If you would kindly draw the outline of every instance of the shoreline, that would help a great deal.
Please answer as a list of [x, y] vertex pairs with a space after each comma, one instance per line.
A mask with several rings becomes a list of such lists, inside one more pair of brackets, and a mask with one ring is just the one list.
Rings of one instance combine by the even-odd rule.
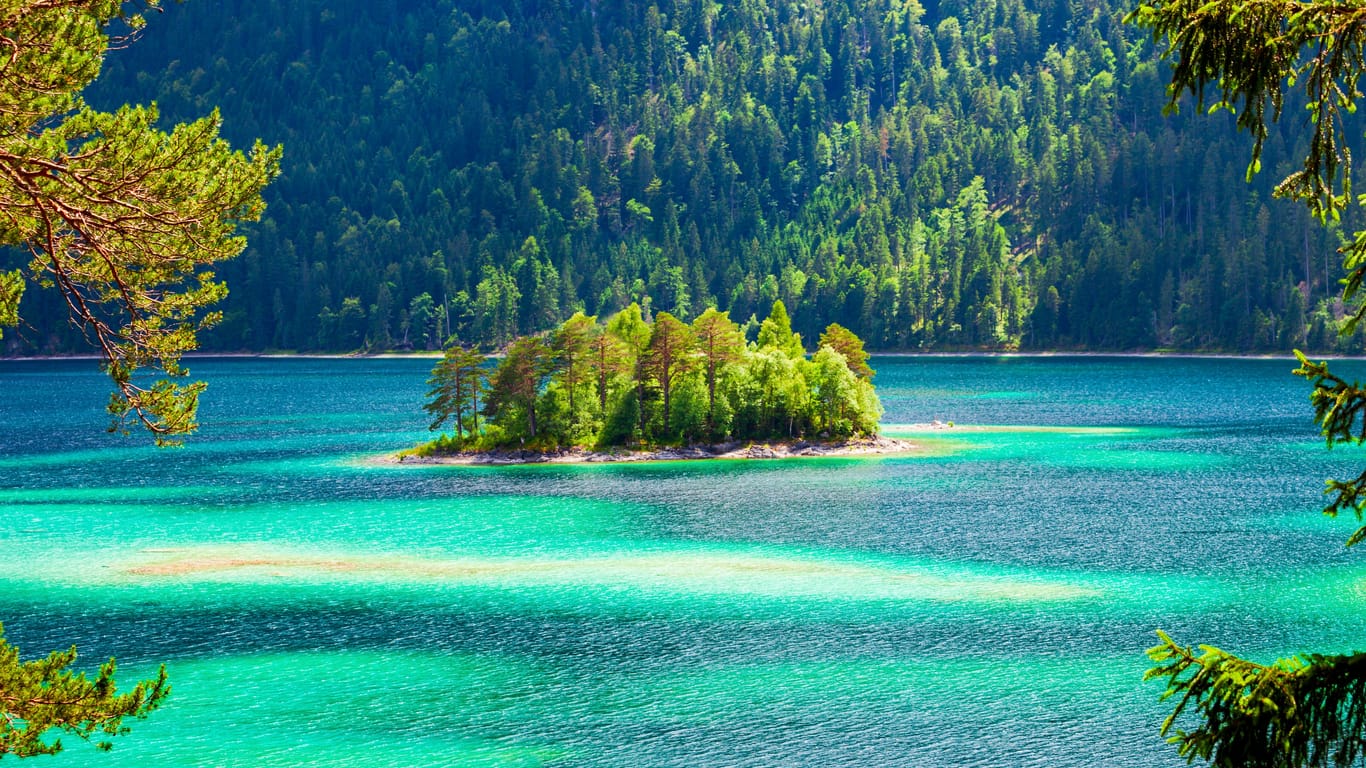
[[[384, 359], [439, 359], [443, 356], [441, 351], [423, 351], [421, 352], [335, 353], [248, 352], [188, 352], [182, 355], [182, 360], [243, 359], [305, 359], [338, 360], [354, 359], [359, 360]], [[102, 357], [96, 354], [77, 353], [69, 354], [14, 356], [0, 356], [0, 362], [84, 361], [102, 361]]]
[[[1118, 351], [1031, 350], [1027, 351], [935, 351], [928, 352], [870, 351], [871, 357], [903, 360], [920, 358], [937, 359], [1003, 359], [1014, 358], [1037, 359], [1164, 359], [1296, 361], [1292, 353], [1261, 353]], [[188, 352], [181, 357], [186, 360], [289, 359], [347, 360], [437, 360], [443, 356], [439, 351], [403, 352], [387, 351], [375, 353], [212, 352]], [[72, 354], [0, 356], [0, 362], [87, 361], [101, 361], [100, 355], [85, 353]], [[1339, 361], [1366, 361], [1366, 354], [1356, 355], [1325, 354], [1308, 352], [1305, 356], [1316, 360]], [[495, 360], [499, 355], [495, 353], [486, 356]]]
[[[1262, 353], [1174, 352], [1039, 351], [1004, 352], [870, 352], [870, 357], [903, 359], [918, 358], [962, 358], [966, 359], [1009, 358], [1067, 358], [1156, 359], [1240, 360], [1297, 361], [1293, 353]], [[1322, 354], [1307, 352], [1305, 356], [1312, 359], [1331, 360], [1366, 360], [1366, 354], [1350, 355]]]
[[499, 450], [427, 456], [387, 454], [372, 461], [380, 464], [418, 466], [450, 465], [465, 466], [500, 466], [542, 464], [572, 464], [627, 463], [706, 460], [736, 460], [863, 456], [905, 454], [919, 451], [922, 447], [908, 439], [880, 436], [839, 442], [798, 441], [794, 442], [732, 442], [719, 444], [661, 448], [650, 450], [631, 450], [597, 451], [584, 448], [569, 448], [551, 452], [524, 450]]

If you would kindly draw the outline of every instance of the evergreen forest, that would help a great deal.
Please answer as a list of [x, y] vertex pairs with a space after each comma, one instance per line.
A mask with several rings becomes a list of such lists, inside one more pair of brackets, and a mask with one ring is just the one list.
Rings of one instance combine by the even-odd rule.
[[[1228, 115], [1162, 114], [1169, 70], [1149, 36], [1121, 21], [1129, 6], [1109, 0], [605, 0], [197, 0], [153, 14], [138, 44], [110, 53], [87, 101], [100, 108], [155, 101], [168, 124], [222, 111], [225, 137], [240, 147], [259, 139], [285, 147], [281, 176], [265, 190], [265, 217], [247, 229], [249, 248], [217, 271], [230, 288], [222, 322], [202, 338], [206, 349], [328, 351], [443, 348], [449, 337], [490, 349], [554, 328], [577, 312], [607, 318], [636, 303], [646, 319], [665, 311], [685, 324], [712, 306], [741, 323], [784, 301], [795, 332], [811, 340], [832, 322], [848, 328], [875, 350], [1146, 349], [1246, 351], [1363, 349], [1362, 335], [1338, 339], [1341, 228], [1323, 228], [1295, 204], [1272, 198], [1272, 184], [1293, 169], [1302, 105], [1290, 102], [1265, 144], [1261, 173], [1247, 183], [1248, 146]], [[3, 338], [7, 353], [81, 350], [59, 294], [35, 290], [23, 297], [26, 326]]]

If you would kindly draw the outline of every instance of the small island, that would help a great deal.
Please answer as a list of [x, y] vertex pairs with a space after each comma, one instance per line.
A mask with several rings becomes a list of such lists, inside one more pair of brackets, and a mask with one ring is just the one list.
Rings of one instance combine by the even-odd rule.
[[836, 323], [822, 332], [815, 353], [808, 356], [781, 300], [776, 300], [767, 319], [740, 324], [710, 307], [688, 324], [666, 311], [650, 316], [635, 302], [603, 323], [577, 312], [549, 335], [520, 337], [511, 342], [495, 367], [478, 351], [453, 341], [432, 371], [425, 410], [432, 416], [431, 430], [447, 429], [437, 439], [400, 454], [401, 462], [493, 464], [850, 455], [908, 451], [912, 444], [877, 435], [882, 408], [870, 379], [874, 376], [861, 338]]

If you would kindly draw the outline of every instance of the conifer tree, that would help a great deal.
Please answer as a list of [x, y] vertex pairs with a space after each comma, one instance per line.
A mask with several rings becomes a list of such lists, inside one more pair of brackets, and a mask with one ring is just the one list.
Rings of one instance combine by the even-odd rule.
[[627, 352], [619, 338], [605, 329], [595, 328], [588, 341], [587, 358], [587, 365], [597, 389], [600, 415], [606, 414], [610, 386], [613, 378], [628, 371]]
[[718, 311], [713, 307], [709, 307], [693, 321], [692, 330], [701, 356], [708, 396], [708, 407], [706, 427], [709, 434], [715, 434], [717, 382], [719, 374], [726, 365], [741, 359], [744, 349], [744, 338], [739, 326], [730, 319], [728, 313]]
[[[490, 383], [484, 412], [491, 417], [501, 418], [508, 410], [525, 415], [527, 428], [526, 438], [534, 440], [538, 435], [537, 407], [542, 388], [554, 367], [551, 350], [544, 340], [538, 337], [523, 337], [516, 340], [509, 346], [503, 359], [494, 373]], [[508, 424], [510, 420], [504, 418], [502, 424]]]
[[627, 356], [627, 366], [632, 372], [635, 385], [638, 410], [638, 427], [641, 434], [645, 433], [646, 412], [644, 407], [645, 391], [648, 375], [644, 365], [645, 354], [650, 338], [650, 328], [644, 317], [640, 304], [633, 302], [611, 318], [607, 325], [607, 332], [618, 339]]
[[551, 339], [551, 347], [554, 353], [557, 365], [562, 372], [571, 413], [576, 413], [576, 394], [583, 380], [586, 358], [590, 355], [594, 329], [596, 328], [596, 318], [576, 312], [556, 330]]
[[660, 312], [655, 316], [642, 368], [658, 383], [662, 394], [662, 428], [667, 431], [670, 423], [673, 386], [678, 377], [690, 368], [690, 356], [694, 342], [689, 326], [667, 312]]
[[780, 298], [773, 302], [769, 316], [761, 323], [757, 340], [758, 346], [774, 348], [795, 359], [800, 358], [805, 354], [800, 335], [793, 331], [790, 318], [785, 305]]
[[485, 389], [487, 377], [483, 368], [485, 357], [478, 352], [453, 343], [446, 350], [442, 358], [433, 369], [427, 383], [430, 388], [428, 395], [430, 399], [423, 408], [434, 418], [428, 428], [434, 431], [453, 418], [455, 422], [457, 440], [463, 440], [466, 433], [466, 418], [470, 419], [468, 434], [474, 435], [478, 433], [479, 396]]
[[[123, 23], [136, 32], [144, 23], [141, 15], [127, 15], [116, 0], [6, 0], [0, 3], [0, 156], [0, 246], [19, 246], [31, 257], [28, 269], [4, 273], [0, 280], [0, 325], [17, 323], [20, 298], [27, 283], [58, 289], [72, 320], [98, 352], [115, 386], [108, 408], [115, 421], [110, 430], [125, 430], [128, 419], [139, 421], [161, 444], [193, 430], [202, 382], [179, 385], [181, 354], [197, 347], [197, 333], [222, 317], [206, 309], [226, 295], [226, 286], [214, 279], [211, 267], [238, 254], [246, 244], [236, 233], [237, 223], [258, 219], [264, 207], [259, 192], [277, 173], [280, 151], [257, 144], [247, 158], [220, 139], [218, 113], [161, 132], [155, 107], [126, 106], [110, 114], [88, 108], [78, 93], [99, 74], [112, 23]], [[135, 376], [139, 368], [161, 369], [169, 377], [150, 384]], [[159, 0], [145, 0], [145, 7], [156, 8]]]
[[[1140, 5], [1128, 18], [1168, 42], [1167, 56], [1174, 58], [1168, 110], [1175, 110], [1188, 92], [1199, 109], [1209, 104], [1235, 112], [1238, 124], [1254, 137], [1248, 178], [1257, 173], [1269, 123], [1279, 118], [1288, 87], [1301, 86], [1311, 119], [1311, 137], [1301, 167], [1279, 183], [1277, 194], [1303, 202], [1321, 221], [1338, 221], [1347, 208], [1360, 208], [1364, 202], [1350, 193], [1351, 163], [1342, 115], [1354, 111], [1359, 79], [1366, 62], [1366, 6], [1322, 0], [1169, 0]], [[1263, 665], [1210, 646], [1188, 647], [1159, 632], [1161, 643], [1148, 652], [1157, 665], [1147, 675], [1167, 682], [1166, 696], [1178, 702], [1161, 729], [1188, 759], [1203, 758], [1218, 766], [1297, 768], [1302, 766], [1347, 768], [1366, 759], [1366, 653], [1305, 654]], [[1297, 351], [1301, 366], [1294, 372], [1312, 381], [1311, 404], [1329, 446], [1366, 440], [1366, 388], [1332, 374], [1325, 363], [1312, 363]], [[1354, 479], [1328, 481], [1328, 516], [1351, 509], [1360, 521], [1366, 502], [1366, 472]], [[1357, 231], [1340, 250], [1347, 271], [1342, 298], [1352, 301], [1366, 277], [1366, 231]], [[1366, 312], [1366, 303], [1354, 309], [1340, 331], [1349, 334]], [[1348, 547], [1366, 539], [1365, 526], [1347, 540]]]
[[865, 351], [863, 341], [850, 330], [836, 323], [831, 323], [819, 338], [818, 347], [829, 347], [843, 356], [850, 370], [855, 374], [865, 379], [871, 379], [875, 372], [868, 364], [869, 354]]
[[[257, 143], [248, 157], [234, 151], [220, 138], [218, 113], [162, 132], [155, 108], [126, 106], [111, 114], [88, 108], [78, 94], [97, 77], [110, 42], [109, 25], [121, 23], [136, 34], [145, 21], [116, 0], [0, 0], [0, 249], [16, 247], [29, 256], [27, 269], [0, 272], [0, 327], [20, 323], [20, 302], [29, 284], [58, 290], [71, 322], [97, 350], [115, 387], [108, 406], [115, 431], [139, 421], [161, 445], [194, 430], [202, 382], [182, 384], [181, 354], [197, 347], [197, 333], [222, 317], [207, 309], [227, 293], [210, 268], [238, 254], [246, 243], [236, 232], [237, 223], [258, 219], [264, 207], [259, 192], [277, 174], [280, 152]], [[26, 756], [58, 752], [62, 743], [45, 737], [53, 728], [83, 738], [124, 733], [123, 717], [145, 717], [168, 695], [165, 672], [123, 694], [116, 693], [112, 658], [93, 681], [65, 669], [76, 659], [75, 648], [21, 664], [17, 650], [0, 639], [0, 753]], [[168, 378], [149, 383], [135, 375], [144, 367], [162, 371]], [[159, 0], [145, 0], [141, 6], [156, 9]]]

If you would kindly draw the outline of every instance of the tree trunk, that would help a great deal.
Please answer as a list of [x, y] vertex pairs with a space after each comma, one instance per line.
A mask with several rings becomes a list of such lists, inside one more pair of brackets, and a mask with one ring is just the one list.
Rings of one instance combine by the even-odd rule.
[[667, 371], [661, 377], [661, 383], [663, 391], [663, 423], [664, 433], [667, 434], [669, 429], [670, 415], [670, 377]]
[[708, 360], [708, 386], [709, 402], [707, 426], [708, 434], [709, 438], [715, 434], [714, 415], [715, 391], [715, 364], [712, 360]]

